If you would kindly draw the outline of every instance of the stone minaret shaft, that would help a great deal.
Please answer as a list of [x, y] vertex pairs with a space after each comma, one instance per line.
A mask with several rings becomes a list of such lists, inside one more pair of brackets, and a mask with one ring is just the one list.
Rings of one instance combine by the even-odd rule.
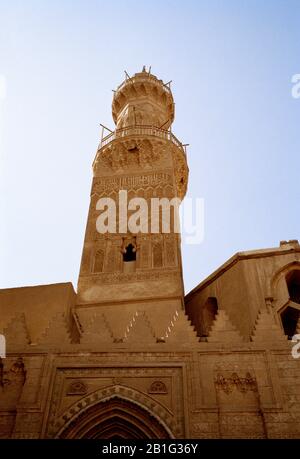
[[186, 192], [188, 172], [184, 147], [171, 132], [170, 128], [174, 118], [174, 102], [170, 87], [150, 73], [143, 71], [124, 81], [115, 91], [112, 104], [112, 112], [116, 130], [103, 138], [99, 146], [93, 166], [94, 173], [89, 211], [78, 285], [78, 307], [95, 311], [102, 308], [115, 307], [114, 311], [124, 311], [125, 307], [133, 312], [142, 309], [156, 308], [160, 315], [164, 309], [170, 313], [183, 308], [183, 290], [180, 243], [180, 234], [174, 232], [164, 233], [161, 224], [157, 233], [151, 233], [151, 224], [148, 232], [134, 234], [129, 231], [102, 234], [97, 231], [96, 222], [100, 212], [96, 207], [98, 200], [102, 197], [111, 197], [117, 204], [117, 219], [119, 209], [118, 198], [120, 190], [127, 190], [129, 200], [135, 197], [144, 197], [150, 205], [151, 198], [183, 198]]

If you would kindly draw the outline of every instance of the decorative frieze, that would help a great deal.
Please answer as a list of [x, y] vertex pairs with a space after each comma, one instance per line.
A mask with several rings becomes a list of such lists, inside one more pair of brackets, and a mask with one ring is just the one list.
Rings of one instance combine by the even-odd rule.
[[145, 281], [145, 280], [152, 281], [164, 279], [176, 279], [180, 280], [180, 273], [176, 270], [161, 270], [157, 271], [144, 271], [128, 273], [119, 272], [109, 273], [97, 273], [86, 276], [81, 275], [80, 282], [80, 288], [87, 287], [93, 284], [101, 284], [105, 283], [106, 284], [123, 283]]
[[158, 185], [172, 185], [173, 183], [172, 174], [167, 172], [161, 171], [163, 172], [159, 172], [137, 175], [131, 175], [111, 177], [95, 177], [93, 182], [92, 193], [97, 193], [101, 194], [107, 191], [114, 191], [118, 192], [120, 190], [135, 190], [141, 187], [147, 187], [149, 186], [154, 187]]

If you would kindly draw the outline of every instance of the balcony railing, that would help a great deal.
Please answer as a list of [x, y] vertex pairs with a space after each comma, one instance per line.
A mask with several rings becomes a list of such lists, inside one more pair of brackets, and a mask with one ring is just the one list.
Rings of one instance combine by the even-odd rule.
[[129, 78], [128, 78], [120, 84], [115, 92], [116, 93], [120, 90], [127, 85], [135, 83], [148, 83], [149, 81], [165, 91], [167, 93], [171, 95], [172, 97], [172, 92], [170, 87], [168, 84], [164, 84], [161, 80], [158, 80], [155, 76], [146, 73], [144, 77], [140, 74], [137, 76], [133, 76]]
[[117, 129], [101, 139], [98, 149], [102, 148], [114, 140], [124, 137], [134, 136], [141, 135], [152, 136], [166, 140], [171, 141], [174, 145], [182, 150], [185, 155], [186, 153], [186, 149], [184, 145], [175, 137], [171, 131], [162, 129], [157, 127], [146, 125], [135, 125], [133, 126], [128, 126], [123, 128]]

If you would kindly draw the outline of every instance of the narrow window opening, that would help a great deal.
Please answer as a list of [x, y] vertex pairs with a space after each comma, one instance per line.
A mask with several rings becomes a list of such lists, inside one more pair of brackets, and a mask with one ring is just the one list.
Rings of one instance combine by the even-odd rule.
[[123, 261], [126, 262], [136, 261], [136, 250], [133, 244], [129, 243], [125, 249], [125, 251], [123, 254]]
[[163, 266], [163, 261], [162, 248], [162, 244], [160, 243], [155, 243], [153, 247], [153, 267], [155, 268], [159, 268]]
[[98, 250], [95, 255], [94, 263], [93, 272], [102, 272], [103, 270], [104, 258], [104, 254], [103, 250]]

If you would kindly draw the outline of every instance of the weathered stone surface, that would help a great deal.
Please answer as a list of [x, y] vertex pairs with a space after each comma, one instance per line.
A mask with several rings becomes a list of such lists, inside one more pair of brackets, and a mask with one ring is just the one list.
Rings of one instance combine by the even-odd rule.
[[[300, 248], [297, 241], [281, 242], [280, 247], [236, 254], [184, 298], [181, 263], [180, 236], [176, 231], [133, 234], [129, 232], [100, 234], [96, 230], [97, 202], [100, 197], [117, 198], [119, 190], [127, 190], [130, 197], [144, 197], [149, 203], [152, 197], [183, 197], [187, 188], [188, 170], [184, 148], [169, 129], [174, 118], [174, 103], [170, 87], [144, 70], [122, 83], [115, 93], [112, 107], [116, 130], [103, 139], [97, 151], [93, 167], [94, 175], [77, 295], [70, 283], [0, 290], [0, 332], [7, 337], [7, 358], [0, 360], [0, 438], [95, 438], [109, 436], [160, 438], [300, 438], [300, 359], [292, 358], [291, 332], [299, 330], [300, 272]], [[131, 243], [132, 260], [126, 260], [127, 248]]]

